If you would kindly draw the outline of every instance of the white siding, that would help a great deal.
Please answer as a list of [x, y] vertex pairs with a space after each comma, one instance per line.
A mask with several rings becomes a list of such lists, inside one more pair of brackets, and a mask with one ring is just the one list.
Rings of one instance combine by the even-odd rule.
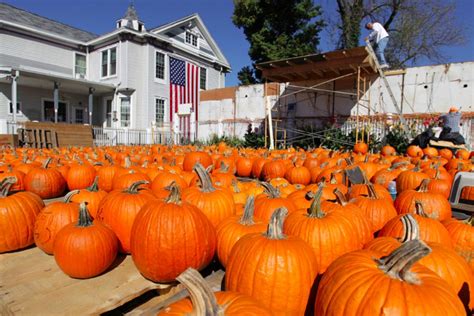
[[15, 36], [7, 34], [0, 34], [0, 65], [4, 65], [16, 67], [20, 66], [25, 69], [47, 72], [64, 76], [65, 75], [73, 76], [74, 60], [74, 50], [54, 45], [48, 44], [44, 42], [27, 38], [20, 36]]

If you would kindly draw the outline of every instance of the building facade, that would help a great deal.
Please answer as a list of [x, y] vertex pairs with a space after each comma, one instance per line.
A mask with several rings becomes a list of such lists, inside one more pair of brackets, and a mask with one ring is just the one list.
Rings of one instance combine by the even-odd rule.
[[191, 125], [198, 119], [199, 91], [225, 87], [225, 73], [230, 72], [230, 65], [197, 13], [148, 30], [139, 18], [133, 5], [129, 6], [124, 17], [116, 21], [115, 29], [105, 35], [96, 35], [34, 14], [0, 2], [0, 133], [5, 133], [8, 121], [50, 121], [74, 123], [91, 123], [95, 126], [126, 129], [171, 128], [170, 122], [174, 122], [173, 127], [194, 137], [197, 129]]

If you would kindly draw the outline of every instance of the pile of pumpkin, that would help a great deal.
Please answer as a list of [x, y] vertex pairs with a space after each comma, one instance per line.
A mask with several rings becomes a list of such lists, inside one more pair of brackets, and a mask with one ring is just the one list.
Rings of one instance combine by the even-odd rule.
[[[0, 253], [18, 250], [35, 244], [46, 253], [52, 255], [63, 272], [74, 278], [89, 278], [105, 273], [119, 253], [131, 255], [137, 268], [143, 276], [155, 282], [183, 282], [192, 297], [167, 307], [162, 314], [184, 314], [194, 310], [197, 314], [240, 313], [251, 315], [291, 314], [300, 316], [313, 310], [315, 315], [373, 315], [385, 313], [415, 315], [462, 315], [474, 307], [474, 218], [459, 220], [453, 218], [448, 198], [454, 176], [458, 171], [474, 171], [471, 152], [459, 150], [454, 157], [451, 151], [410, 146], [405, 155], [398, 155], [392, 146], [385, 146], [380, 153], [369, 154], [366, 144], [358, 143], [352, 152], [331, 151], [321, 148], [308, 151], [298, 150], [232, 149], [223, 144], [201, 148], [190, 146], [161, 146], [41, 149], [5, 149], [0, 154]], [[212, 293], [197, 271], [206, 268], [214, 259], [226, 269], [225, 292]], [[363, 183], [349, 184], [345, 171], [359, 167], [365, 177]], [[474, 201], [474, 188], [465, 188], [461, 198]], [[394, 202], [387, 188], [395, 180], [398, 194]], [[45, 205], [43, 200], [64, 196], [62, 200]]]

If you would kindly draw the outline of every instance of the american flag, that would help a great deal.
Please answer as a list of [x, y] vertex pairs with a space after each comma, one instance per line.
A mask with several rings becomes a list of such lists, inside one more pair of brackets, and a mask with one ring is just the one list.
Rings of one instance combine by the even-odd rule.
[[[181, 104], [192, 103], [192, 111], [191, 115], [195, 115], [196, 123], [198, 118], [199, 88], [199, 67], [193, 64], [176, 58], [170, 57], [170, 120], [172, 123], [174, 114], [178, 112], [178, 105]], [[180, 131], [184, 137], [190, 138], [190, 115], [180, 116], [179, 121]]]

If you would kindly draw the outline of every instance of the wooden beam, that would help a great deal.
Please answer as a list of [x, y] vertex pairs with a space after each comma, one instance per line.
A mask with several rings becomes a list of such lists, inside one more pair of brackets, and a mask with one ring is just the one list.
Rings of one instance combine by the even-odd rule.
[[361, 57], [352, 57], [348, 58], [324, 61], [286, 67], [281, 67], [270, 69], [264, 69], [262, 70], [264, 78], [275, 75], [279, 75], [288, 73], [292, 73], [305, 72], [310, 71], [314, 69], [319, 70], [334, 68], [341, 68], [342, 65], [347, 66], [347, 64], [355, 64], [359, 65], [361, 61]]

